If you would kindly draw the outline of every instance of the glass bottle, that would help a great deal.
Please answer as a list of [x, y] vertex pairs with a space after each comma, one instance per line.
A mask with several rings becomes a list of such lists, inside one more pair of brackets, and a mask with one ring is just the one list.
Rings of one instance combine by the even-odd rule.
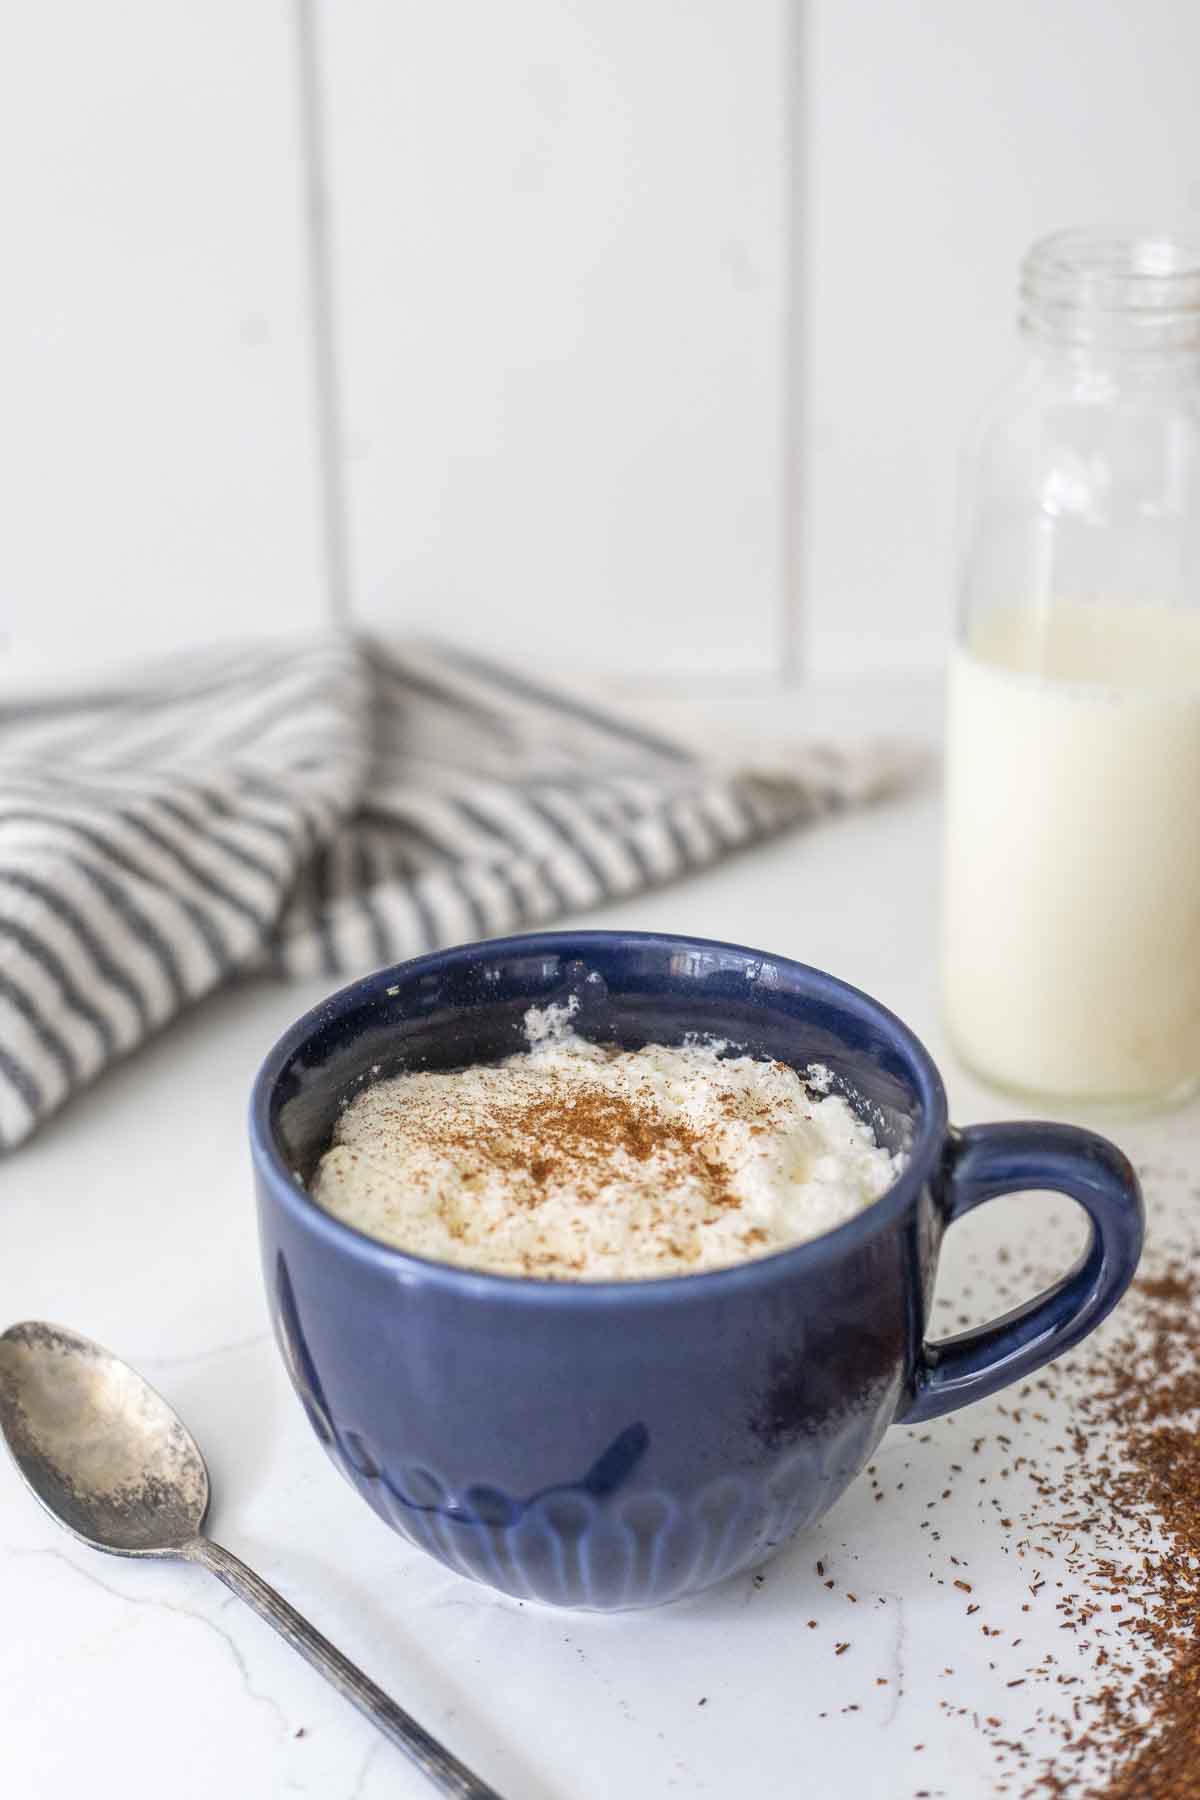
[[961, 517], [959, 613], [949, 681], [943, 992], [951, 1039], [965, 1063], [995, 1084], [1029, 1094], [1129, 1104], [1172, 1101], [1200, 1083], [1200, 247], [1140, 233], [1068, 231], [1036, 243], [1021, 268], [1023, 369], [983, 423], [967, 460]]

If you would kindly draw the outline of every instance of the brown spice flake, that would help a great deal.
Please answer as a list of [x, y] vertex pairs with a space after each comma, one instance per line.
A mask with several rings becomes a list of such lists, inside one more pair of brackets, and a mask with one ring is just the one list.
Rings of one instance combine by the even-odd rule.
[[[1200, 1800], [1200, 1234], [1194, 1224], [1187, 1242], [1136, 1284], [1117, 1329], [1035, 1385], [1071, 1410], [1064, 1441], [1026, 1454], [1012, 1438], [998, 1439], [1010, 1457], [1005, 1473], [1028, 1479], [1034, 1497], [1019, 1517], [1003, 1515], [1002, 1527], [1025, 1531], [1013, 1547], [1018, 1556], [1056, 1557], [1056, 1575], [1035, 1571], [1027, 1589], [1034, 1600], [1052, 1584], [1060, 1626], [1083, 1668], [1068, 1673], [1049, 1652], [1035, 1665], [1003, 1677], [1006, 1690], [1027, 1685], [1031, 1677], [1062, 1697], [1062, 1712], [1043, 1704], [1034, 1719], [1059, 1738], [1059, 1748], [1039, 1764], [1025, 1741], [1033, 1725], [1010, 1738], [997, 1736], [1003, 1721], [989, 1714], [984, 1721], [1005, 1776], [1023, 1775], [1022, 1800]], [[1022, 1443], [1036, 1448], [1037, 1440], [1019, 1408], [1006, 1415], [1022, 1430]], [[1053, 1477], [1038, 1465], [1038, 1454], [1056, 1457]], [[1010, 1779], [997, 1783], [997, 1792], [1019, 1793]], [[1028, 1410], [1027, 1419], [1045, 1426], [1047, 1414]], [[1003, 1635], [985, 1624], [989, 1639]]]

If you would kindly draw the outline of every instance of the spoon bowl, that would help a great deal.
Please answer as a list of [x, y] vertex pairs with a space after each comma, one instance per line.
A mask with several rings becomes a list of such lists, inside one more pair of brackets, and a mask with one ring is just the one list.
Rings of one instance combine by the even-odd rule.
[[208, 1509], [210, 1489], [206, 1466], [196, 1443], [171, 1408], [140, 1375], [94, 1342], [60, 1326], [26, 1321], [0, 1334], [0, 1428], [23, 1478], [42, 1505], [72, 1533], [93, 1548], [128, 1556], [177, 1556], [198, 1536]]

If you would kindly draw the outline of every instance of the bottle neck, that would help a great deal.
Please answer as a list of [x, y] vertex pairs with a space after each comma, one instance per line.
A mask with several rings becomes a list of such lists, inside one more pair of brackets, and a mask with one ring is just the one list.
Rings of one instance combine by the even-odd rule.
[[1078, 375], [1093, 374], [1110, 381], [1177, 379], [1200, 366], [1200, 249], [1169, 238], [1134, 233], [1070, 231], [1039, 241], [1028, 253], [1021, 268], [1021, 331], [1036, 355]]

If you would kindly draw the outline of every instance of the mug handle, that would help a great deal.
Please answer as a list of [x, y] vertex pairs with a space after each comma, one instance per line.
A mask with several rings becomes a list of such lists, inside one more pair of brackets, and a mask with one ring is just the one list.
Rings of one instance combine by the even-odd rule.
[[1051, 1123], [1005, 1123], [974, 1126], [949, 1134], [934, 1197], [947, 1226], [986, 1201], [1014, 1192], [1047, 1189], [1069, 1196], [1087, 1211], [1091, 1228], [1088, 1244], [1075, 1266], [1053, 1286], [994, 1321], [946, 1339], [924, 1342], [919, 1353], [911, 1399], [896, 1422], [916, 1425], [1021, 1380], [1081, 1341], [1115, 1307], [1137, 1269], [1144, 1236], [1144, 1208], [1138, 1179], [1126, 1157], [1107, 1140], [1083, 1129]]

